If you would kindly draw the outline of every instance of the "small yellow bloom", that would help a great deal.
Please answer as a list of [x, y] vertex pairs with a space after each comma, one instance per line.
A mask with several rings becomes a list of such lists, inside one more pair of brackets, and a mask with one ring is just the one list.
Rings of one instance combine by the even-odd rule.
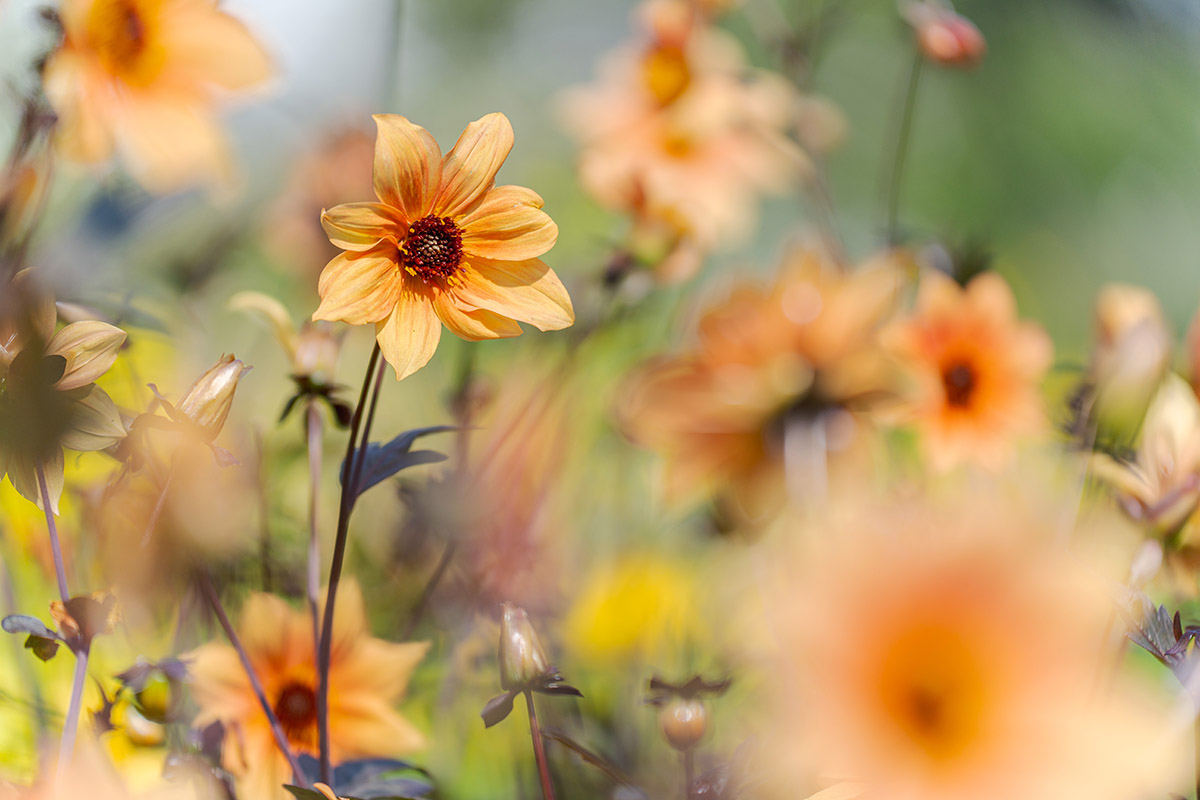
[[45, 67], [45, 91], [59, 119], [57, 144], [66, 157], [84, 163], [104, 162], [117, 150], [140, 183], [153, 192], [171, 191], [203, 178], [219, 177], [227, 171], [225, 146], [212, 111], [216, 89], [241, 90], [262, 82], [270, 75], [270, 64], [261, 47], [240, 22], [218, 10], [213, 0], [63, 0], [60, 10], [65, 39]]
[[555, 273], [539, 257], [555, 244], [558, 227], [542, 209], [543, 199], [528, 188], [494, 185], [495, 177], [513, 144], [512, 126], [503, 114], [492, 113], [470, 124], [445, 157], [430, 133], [399, 115], [379, 115], [373, 179], [378, 202], [343, 204], [322, 214], [322, 223], [332, 243], [346, 251], [328, 263], [317, 286], [322, 300], [312, 319], [342, 321], [355, 325], [375, 324], [378, 345], [400, 380], [426, 364], [436, 350], [443, 324], [460, 337], [472, 341], [520, 335], [519, 320], [543, 330], [563, 329], [575, 321], [571, 300]]
[[[394, 711], [391, 705], [403, 695], [412, 672], [429, 647], [427, 643], [396, 644], [369, 637], [361, 592], [354, 583], [343, 586], [334, 619], [329, 699], [329, 728], [333, 762], [357, 757], [398, 756], [423, 747], [424, 737], [414, 726]], [[306, 612], [294, 610], [277, 597], [261, 594], [250, 597], [243, 610], [238, 633], [275, 713], [294, 751], [317, 754], [316, 662], [311, 619]], [[193, 694], [201, 712], [194, 723], [200, 727], [219, 720], [226, 725], [225, 766], [239, 777], [243, 796], [266, 800], [288, 796], [281, 786], [291, 778], [286, 760], [277, 750], [266, 715], [262, 712], [235, 650], [226, 644], [208, 643], [192, 653]]]

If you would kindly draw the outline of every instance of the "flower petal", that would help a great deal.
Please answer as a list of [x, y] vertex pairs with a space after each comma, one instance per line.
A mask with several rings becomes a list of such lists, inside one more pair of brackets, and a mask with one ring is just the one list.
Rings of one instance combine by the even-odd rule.
[[521, 329], [516, 321], [488, 310], [465, 307], [456, 304], [454, 297], [450, 292], [438, 292], [434, 298], [434, 309], [440, 319], [454, 334], [468, 341], [514, 337], [520, 335]]
[[88, 395], [74, 404], [71, 410], [70, 428], [64, 433], [61, 439], [62, 447], [79, 452], [90, 452], [104, 449], [113, 445], [122, 440], [126, 434], [118, 409], [105, 391], [94, 385]]
[[377, 203], [349, 203], [322, 212], [321, 223], [331, 243], [344, 250], [355, 251], [367, 251], [387, 237], [395, 241], [403, 223], [396, 216], [388, 206]]
[[243, 23], [207, 3], [180, 3], [173, 8], [171, 13], [162, 15], [163, 28], [160, 33], [164, 50], [171, 54], [170, 71], [173, 77], [194, 85], [215, 84], [227, 89], [243, 89], [263, 82], [271, 76], [272, 70], [270, 59]]
[[327, 264], [320, 276], [318, 290], [322, 300], [312, 319], [317, 320], [343, 321], [357, 325], [377, 322], [386, 318], [397, 304], [401, 293], [402, 277], [395, 259], [395, 246], [386, 242], [380, 246], [361, 253], [349, 252], [341, 254]]
[[492, 187], [497, 173], [512, 148], [514, 140], [513, 130], [506, 116], [500, 113], [491, 113], [468, 125], [450, 152], [446, 154], [442, 164], [441, 188], [434, 205], [441, 216], [454, 217], [467, 212]]
[[542, 209], [544, 202], [538, 194], [527, 188], [516, 186], [500, 186], [487, 193], [480, 204], [456, 223], [462, 228], [462, 246], [466, 253], [487, 258], [506, 260], [520, 260], [539, 257], [554, 246], [558, 233], [557, 225]]
[[172, 192], [194, 183], [218, 184], [230, 180], [232, 172], [225, 140], [210, 108], [197, 99], [164, 90], [131, 93], [123, 97], [113, 127], [117, 134], [117, 145], [133, 176], [149, 191], [157, 193]]
[[255, 313], [268, 323], [277, 341], [285, 351], [289, 361], [294, 362], [299, 342], [298, 334], [287, 309], [276, 299], [260, 292], [244, 291], [236, 294], [227, 301], [227, 309]]
[[[37, 463], [27, 456], [11, 454], [7, 466], [7, 474], [14, 487], [20, 494], [39, 508], [44, 510], [36, 471]], [[52, 513], [59, 515], [59, 503], [63, 490], [65, 461], [64, 454], [61, 447], [56, 447], [42, 464], [44, 470]]]
[[398, 380], [405, 378], [424, 366], [429, 361], [436, 350], [441, 335], [441, 323], [434, 312], [432, 299], [429, 295], [429, 290], [417, 281], [405, 281], [398, 301], [386, 321], [377, 323], [377, 340], [385, 359], [394, 369]]
[[497, 261], [480, 258], [473, 258], [464, 264], [461, 273], [462, 283], [453, 290], [457, 297], [468, 304], [531, 324], [543, 331], [562, 329], [573, 324], [575, 317], [570, 297], [555, 273], [538, 258], [519, 261]]
[[382, 202], [399, 210], [408, 222], [416, 221], [429, 214], [442, 177], [441, 151], [433, 137], [424, 129], [400, 115], [379, 114], [373, 116], [377, 126], [374, 162], [374, 184], [376, 195]]
[[104, 322], [89, 320], [69, 324], [56, 333], [47, 344], [47, 353], [65, 357], [67, 364], [63, 376], [55, 386], [60, 391], [68, 391], [93, 382], [103, 375], [113, 365], [126, 338], [126, 334], [122, 330]]
[[46, 65], [43, 80], [44, 90], [59, 119], [56, 129], [56, 144], [69, 160], [85, 163], [96, 163], [109, 159], [114, 148], [112, 122], [107, 111], [107, 101], [114, 100], [111, 86], [105, 79], [100, 69], [90, 64], [85, 57], [75, 52], [60, 50]]

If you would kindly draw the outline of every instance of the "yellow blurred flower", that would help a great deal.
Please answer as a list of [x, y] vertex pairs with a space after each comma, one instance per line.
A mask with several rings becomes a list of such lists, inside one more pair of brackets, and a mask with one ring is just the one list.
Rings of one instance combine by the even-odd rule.
[[376, 325], [376, 338], [384, 357], [401, 380], [426, 364], [436, 350], [443, 323], [459, 337], [472, 341], [520, 335], [519, 320], [543, 330], [558, 330], [574, 322], [573, 304], [555, 273], [539, 257], [555, 245], [558, 227], [542, 209], [542, 198], [525, 187], [494, 185], [495, 177], [513, 145], [512, 127], [504, 114], [492, 113], [470, 124], [445, 157], [430, 133], [399, 115], [375, 115], [378, 130], [373, 181], [379, 202], [344, 204], [323, 213], [322, 222], [331, 242], [346, 251], [327, 264], [317, 285], [322, 300], [312, 319]]
[[62, 44], [47, 63], [44, 76], [46, 94], [59, 118], [58, 146], [72, 160], [93, 164], [108, 160], [116, 149], [137, 180], [152, 192], [170, 191], [200, 180], [224, 177], [228, 169], [224, 142], [212, 111], [217, 90], [242, 90], [265, 81], [271, 73], [269, 62], [261, 47], [242, 24], [216, 7], [214, 0], [63, 0], [59, 10], [64, 32]]
[[1016, 797], [1043, 800], [1065, 797], [1120, 798], [1163, 795], [1171, 784], [1171, 736], [1152, 696], [1120, 678], [1098, 682], [1113, 606], [1105, 585], [1086, 569], [1079, 554], [1055, 546], [1057, 516], [1042, 520], [1001, 498], [981, 493], [952, 508], [889, 505], [856, 511], [849, 521], [822, 525], [819, 539], [799, 557], [780, 559], [778, 569], [781, 659], [773, 675], [770, 701], [781, 731], [773, 751], [785, 769], [862, 783], [862, 797], [884, 800], [1005, 800]]
[[942, 471], [967, 461], [996, 470], [1011, 462], [1019, 439], [1045, 431], [1046, 421], [1038, 384], [1051, 365], [1053, 353], [1051, 338], [1035, 323], [1018, 321], [1014, 296], [1002, 277], [991, 272], [978, 275], [964, 289], [942, 273], [930, 271], [922, 275], [915, 314], [892, 325], [884, 334], [886, 345], [913, 380], [898, 417], [915, 425], [921, 436], [921, 445], [932, 468]]
[[687, 565], [649, 554], [631, 554], [614, 563], [598, 566], [585, 578], [565, 622], [565, 635], [572, 657], [579, 660], [609, 662], [630, 659], [653, 661], [703, 637], [705, 633], [700, 591]]
[[[370, 637], [365, 620], [362, 593], [353, 583], [342, 586], [335, 614], [329, 684], [329, 736], [333, 763], [356, 757], [404, 755], [425, 746], [424, 736], [391, 707], [404, 693], [413, 671], [428, 649], [428, 643], [395, 644]], [[190, 668], [194, 698], [201, 710], [194, 723], [201, 726], [220, 720], [227, 728], [224, 758], [226, 767], [238, 777], [243, 796], [263, 799], [288, 797], [282, 786], [292, 779], [286, 759], [276, 748], [266, 715], [262, 711], [236, 653], [229, 645], [209, 643], [192, 652]], [[278, 597], [258, 593], [250, 597], [243, 608], [238, 634], [294, 752], [317, 754], [316, 662], [311, 619], [305, 612], [292, 609]]]

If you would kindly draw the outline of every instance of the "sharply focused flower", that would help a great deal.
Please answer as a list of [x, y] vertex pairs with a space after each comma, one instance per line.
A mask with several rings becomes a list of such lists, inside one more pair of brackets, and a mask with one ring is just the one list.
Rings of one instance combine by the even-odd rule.
[[917, 426], [924, 450], [934, 468], [941, 471], [967, 461], [995, 469], [1004, 466], [1014, 455], [1018, 438], [1041, 432], [1046, 422], [1037, 384], [1052, 364], [1052, 342], [1037, 323], [1019, 321], [1012, 291], [1000, 276], [991, 272], [977, 276], [964, 289], [941, 273], [929, 271], [922, 276], [915, 315], [898, 322], [884, 333], [886, 345], [911, 375], [914, 385], [899, 416]]
[[789, 436], [794, 454], [796, 438], [816, 422], [827, 432], [828, 449], [839, 450], [838, 431], [852, 435], [857, 423], [842, 410], [860, 408], [876, 399], [886, 384], [881, 370], [885, 363], [874, 341], [878, 329], [897, 301], [903, 275], [890, 255], [846, 274], [814, 251], [798, 251], [790, 256], [775, 284], [768, 288], [738, 286], [726, 301], [708, 310], [700, 322], [698, 347], [679, 355], [654, 360], [631, 375], [619, 399], [618, 414], [622, 427], [634, 440], [666, 456], [666, 494], [677, 502], [699, 493], [714, 491], [736, 501], [741, 512], [754, 519], [774, 509], [781, 499]]
[[6, 474], [21, 495], [42, 507], [37, 471], [43, 469], [51, 508], [56, 514], [63, 486], [64, 448], [84, 452], [102, 450], [119, 442], [126, 434], [120, 415], [109, 396], [93, 382], [113, 365], [126, 336], [120, 329], [100, 321], [73, 322], [55, 332], [56, 312], [53, 299], [37, 290], [25, 270], [0, 290], [5, 295], [0, 312], [0, 480]]
[[225, 146], [212, 110], [217, 89], [242, 90], [265, 81], [271, 69], [264, 51], [242, 24], [216, 7], [214, 0], [63, 0], [59, 11], [65, 37], [45, 68], [45, 91], [59, 119], [58, 145], [69, 159], [87, 163], [104, 162], [117, 150], [136, 178], [152, 192], [170, 191], [199, 180], [217, 178], [227, 171]]
[[856, 782], [870, 800], [990, 800], [1162, 796], [1170, 785], [1171, 736], [1151, 694], [1119, 674], [1097, 681], [1114, 607], [1106, 590], [1079, 555], [1055, 546], [1054, 522], [1020, 511], [1006, 498], [982, 494], [949, 509], [891, 505], [855, 511], [850, 520], [820, 529], [820, 539], [796, 559], [779, 562], [780, 667], [773, 677], [772, 707], [780, 723], [777, 757], [790, 770]]
[[443, 324], [460, 337], [472, 341], [520, 335], [519, 320], [546, 331], [567, 327], [575, 321], [571, 300], [557, 276], [539, 257], [555, 244], [558, 227], [542, 209], [543, 199], [528, 188], [494, 185], [495, 177], [513, 145], [512, 127], [504, 114], [492, 113], [470, 124], [445, 157], [430, 133], [399, 115], [375, 115], [378, 128], [373, 181], [379, 202], [344, 204], [323, 213], [322, 222], [332, 243], [346, 251], [326, 265], [319, 282], [321, 302], [312, 319], [375, 325], [380, 349], [400, 380], [426, 364], [436, 349]]
[[[366, 624], [362, 595], [356, 584], [343, 585], [335, 613], [329, 689], [329, 731], [332, 760], [336, 763], [354, 757], [395, 756], [411, 752], [425, 745], [421, 732], [391, 708], [403, 695], [412, 672], [428, 648], [428, 643], [392, 643], [370, 637]], [[311, 618], [273, 595], [257, 594], [246, 601], [239, 630], [240, 638], [294, 752], [317, 754], [316, 661]], [[210, 642], [192, 653], [193, 693], [200, 710], [195, 724], [201, 726], [220, 720], [227, 728], [224, 765], [239, 778], [243, 796], [263, 799], [287, 797], [281, 786], [291, 780], [286, 758], [277, 750], [268, 723], [233, 647]]]

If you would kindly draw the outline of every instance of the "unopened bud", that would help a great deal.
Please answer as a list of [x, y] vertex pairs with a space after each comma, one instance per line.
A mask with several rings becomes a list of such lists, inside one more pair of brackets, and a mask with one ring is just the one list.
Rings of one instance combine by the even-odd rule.
[[1136, 431], [1170, 364], [1171, 356], [1171, 335], [1158, 299], [1148, 290], [1130, 285], [1110, 284], [1100, 291], [1095, 304], [1095, 343], [1092, 355], [1091, 377], [1096, 393], [1094, 412], [1097, 421], [1106, 432], [1115, 433]]
[[206, 439], [210, 441], [219, 434], [228, 416], [239, 380], [250, 369], [231, 354], [223, 356], [221, 360], [201, 376], [189, 389], [177, 406], [178, 411], [201, 430]]
[[905, 7], [904, 16], [915, 31], [918, 48], [926, 59], [941, 66], [968, 69], [978, 65], [986, 52], [986, 41], [975, 24], [950, 8], [933, 2], [912, 2]]
[[707, 731], [708, 713], [703, 701], [697, 698], [674, 697], [661, 706], [659, 713], [659, 725], [664, 737], [675, 750], [684, 751], [691, 749], [703, 738]]
[[544, 650], [525, 610], [506, 602], [503, 607], [500, 641], [500, 655], [501, 687], [507, 691], [527, 687], [549, 670], [550, 666]]
[[341, 336], [336, 332], [331, 324], [326, 322], [305, 322], [298, 335], [294, 360], [294, 372], [296, 376], [312, 378], [316, 383], [333, 384], [338, 359], [341, 347]]

